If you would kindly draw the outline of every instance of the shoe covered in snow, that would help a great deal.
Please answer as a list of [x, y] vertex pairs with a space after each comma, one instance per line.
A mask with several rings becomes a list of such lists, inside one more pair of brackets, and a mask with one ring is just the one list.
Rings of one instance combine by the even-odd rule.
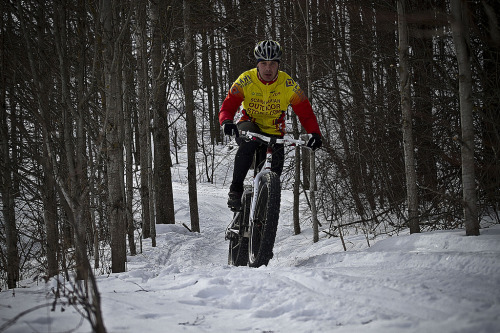
[[240, 210], [241, 206], [241, 202], [242, 192], [240, 192], [230, 191], [228, 195], [228, 203], [227, 201], [228, 206], [232, 211], [236, 211]]

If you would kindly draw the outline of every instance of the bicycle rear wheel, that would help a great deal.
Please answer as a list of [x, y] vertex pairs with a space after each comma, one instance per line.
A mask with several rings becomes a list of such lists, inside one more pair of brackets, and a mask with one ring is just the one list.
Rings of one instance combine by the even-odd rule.
[[263, 265], [267, 265], [269, 261], [273, 256], [273, 250], [278, 223], [280, 207], [280, 180], [278, 175], [273, 172], [269, 172], [262, 177], [258, 189], [256, 208], [253, 224], [250, 226], [249, 235], [249, 267], [259, 267]]

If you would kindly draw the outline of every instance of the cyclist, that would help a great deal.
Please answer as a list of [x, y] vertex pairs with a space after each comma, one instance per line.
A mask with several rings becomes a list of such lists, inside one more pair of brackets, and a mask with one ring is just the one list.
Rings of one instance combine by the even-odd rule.
[[[314, 150], [319, 149], [322, 144], [321, 135], [316, 117], [313, 112], [311, 105], [303, 90], [299, 86], [287, 73], [279, 70], [282, 51], [279, 43], [272, 40], [265, 40], [260, 42], [255, 46], [254, 55], [257, 62], [256, 68], [243, 72], [232, 85], [221, 107], [219, 114], [219, 120], [225, 135], [235, 135], [239, 147], [235, 158], [232, 182], [229, 190], [228, 207], [233, 210], [238, 210], [241, 205], [241, 200], [244, 179], [253, 161], [253, 155], [259, 144], [255, 142], [242, 140], [238, 135], [238, 130], [250, 131], [280, 138], [285, 134], [285, 118], [287, 107], [291, 106], [305, 130], [312, 136], [306, 145]], [[284, 152], [283, 145], [275, 145], [271, 170], [281, 176], [284, 160]], [[241, 104], [242, 108], [242, 115], [237, 125], [232, 122]]]

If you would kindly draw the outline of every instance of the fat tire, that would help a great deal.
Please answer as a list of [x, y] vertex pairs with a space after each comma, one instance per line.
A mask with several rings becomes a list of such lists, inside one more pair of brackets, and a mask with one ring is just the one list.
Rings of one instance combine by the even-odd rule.
[[229, 247], [228, 264], [235, 266], [246, 266], [248, 262], [248, 238], [242, 237], [241, 235], [237, 235], [229, 240]]
[[238, 222], [240, 227], [239, 233], [238, 235], [234, 235], [229, 239], [229, 243], [228, 264], [235, 266], [246, 266], [248, 263], [248, 244], [249, 240], [248, 237], [244, 237], [244, 233], [247, 228], [248, 224], [248, 219], [250, 208], [251, 193], [249, 193], [244, 196], [242, 204], [242, 210], [239, 214]]
[[254, 222], [249, 231], [249, 243], [248, 254], [250, 267], [259, 267], [263, 265], [267, 265], [269, 261], [273, 256], [273, 249], [277, 230], [280, 208], [281, 193], [279, 176], [275, 172], [270, 172], [261, 177], [257, 198], [256, 210], [254, 216]]

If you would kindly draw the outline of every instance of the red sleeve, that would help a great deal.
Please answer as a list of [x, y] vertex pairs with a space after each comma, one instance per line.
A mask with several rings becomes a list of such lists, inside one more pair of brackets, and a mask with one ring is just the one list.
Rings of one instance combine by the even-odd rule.
[[317, 120], [316, 116], [313, 112], [312, 107], [308, 99], [305, 99], [299, 103], [291, 106], [293, 110], [298, 117], [300, 122], [308, 134], [314, 133], [321, 134]]
[[226, 120], [233, 120], [234, 117], [239, 107], [244, 99], [243, 91], [239, 88], [237, 84], [233, 84], [230, 90], [223, 103], [219, 112], [219, 123], [222, 124]]

